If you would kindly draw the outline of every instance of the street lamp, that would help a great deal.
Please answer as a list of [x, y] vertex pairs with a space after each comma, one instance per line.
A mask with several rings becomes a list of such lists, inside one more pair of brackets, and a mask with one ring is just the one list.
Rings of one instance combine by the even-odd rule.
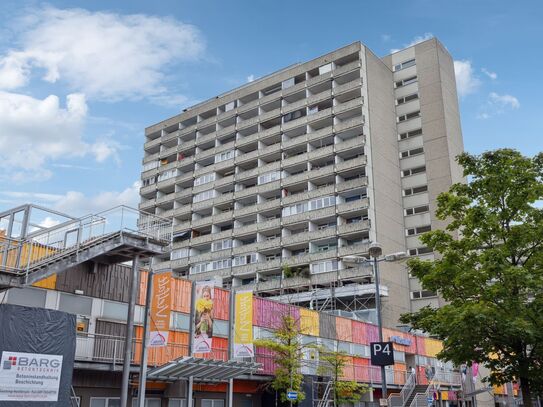
[[[372, 242], [369, 246], [369, 255], [373, 260], [373, 266], [374, 270], [376, 294], [375, 298], [379, 338], [379, 342], [383, 342], [383, 329], [381, 311], [380, 288], [380, 281], [378, 263], [383, 261], [390, 262], [400, 260], [406, 256], [406, 252], [399, 252], [390, 254], [380, 257], [382, 254], [382, 246], [376, 242]], [[371, 262], [371, 260], [365, 257], [359, 256], [346, 256], [341, 259], [347, 264], [352, 264], [363, 265]], [[382, 398], [387, 398], [387, 387], [385, 367], [381, 365], [382, 391]]]

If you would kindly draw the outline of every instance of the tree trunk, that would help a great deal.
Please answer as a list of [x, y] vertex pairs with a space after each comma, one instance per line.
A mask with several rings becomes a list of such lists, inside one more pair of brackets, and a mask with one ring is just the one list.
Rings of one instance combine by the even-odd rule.
[[524, 407], [532, 407], [532, 398], [529, 380], [526, 378], [521, 377], [520, 380], [520, 387], [522, 392], [523, 402]]

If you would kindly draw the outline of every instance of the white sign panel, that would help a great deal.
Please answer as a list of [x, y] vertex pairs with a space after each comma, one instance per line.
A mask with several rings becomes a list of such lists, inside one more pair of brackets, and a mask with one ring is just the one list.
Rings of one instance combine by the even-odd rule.
[[58, 355], [40, 354], [16, 352], [3, 351], [0, 362], [0, 401], [58, 401], [59, 388], [62, 370], [62, 365], [63, 355]]

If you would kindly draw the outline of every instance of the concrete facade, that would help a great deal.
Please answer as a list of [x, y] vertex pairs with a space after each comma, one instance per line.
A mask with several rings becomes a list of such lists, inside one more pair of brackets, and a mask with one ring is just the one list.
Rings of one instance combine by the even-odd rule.
[[[321, 310], [361, 311], [360, 316], [372, 318], [375, 293], [369, 269], [349, 269], [342, 260], [345, 255], [366, 255], [370, 241], [380, 241], [385, 254], [404, 251], [411, 255], [433, 256], [418, 240], [419, 233], [444, 226], [434, 215], [437, 195], [464, 178], [453, 158], [463, 150], [452, 57], [435, 38], [380, 59], [361, 43], [357, 42], [307, 62], [294, 65], [187, 109], [180, 114], [146, 128], [145, 137], [140, 210], [174, 219], [174, 245], [170, 258], [162, 258], [154, 267], [171, 269], [178, 274], [195, 280], [217, 278], [227, 287], [243, 285], [266, 296]], [[384, 322], [390, 326], [396, 325], [399, 315], [427, 304], [440, 305], [434, 293], [422, 292], [419, 282], [409, 276], [403, 263], [381, 263]]]

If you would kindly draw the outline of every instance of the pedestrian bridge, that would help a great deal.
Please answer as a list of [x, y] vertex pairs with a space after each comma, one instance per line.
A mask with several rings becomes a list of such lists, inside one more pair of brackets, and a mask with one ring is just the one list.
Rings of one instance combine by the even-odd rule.
[[[172, 221], [125, 206], [119, 206], [106, 211], [76, 219], [72, 218], [58, 225], [29, 232], [19, 239], [12, 238], [9, 234], [0, 232], [0, 291], [11, 288], [33, 284], [56, 273], [61, 273], [79, 264], [89, 261], [98, 263], [111, 264], [132, 261], [137, 255], [142, 259], [166, 253], [171, 242], [172, 234]], [[0, 219], [12, 216], [16, 212], [12, 210], [0, 214]], [[32, 205], [26, 205], [15, 210], [29, 212]], [[27, 225], [23, 225], [22, 230], [27, 230]], [[24, 219], [29, 219], [25, 214]]]

